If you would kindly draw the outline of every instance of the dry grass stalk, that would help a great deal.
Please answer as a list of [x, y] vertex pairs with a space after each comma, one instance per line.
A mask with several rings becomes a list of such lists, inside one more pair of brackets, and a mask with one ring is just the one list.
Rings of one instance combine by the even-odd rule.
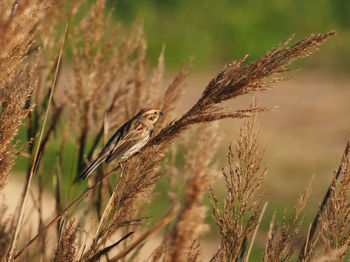
[[0, 137], [1, 141], [0, 154], [0, 188], [3, 187], [9, 172], [14, 162], [14, 156], [10, 154], [15, 150], [11, 143], [22, 123], [22, 120], [26, 117], [29, 111], [24, 105], [31, 93], [37, 86], [40, 79], [38, 72], [38, 60], [34, 59], [30, 59], [30, 53], [36, 50], [35, 41], [39, 34], [46, 25], [47, 17], [53, 9], [48, 8], [52, 5], [52, 1], [46, 0], [40, 2], [30, 0], [17, 3], [14, 9], [11, 1], [2, 1], [0, 4], [0, 32], [2, 36], [0, 42], [0, 103], [2, 104]]
[[[334, 183], [334, 179], [336, 180], [343, 174], [344, 170], [343, 171], [343, 166], [346, 162], [349, 157], [350, 149], [350, 143], [348, 139], [345, 149], [341, 162], [338, 168], [328, 189], [317, 213], [315, 217], [311, 227], [310, 232], [307, 239], [304, 243], [298, 258], [299, 261], [303, 261], [310, 257], [311, 257], [312, 254], [314, 250], [314, 246], [316, 245], [317, 240], [316, 238], [313, 242], [313, 237], [318, 227], [320, 218], [324, 210], [327, 206], [328, 201], [331, 196], [332, 190]], [[309, 242], [313, 243], [310, 245], [308, 245], [308, 241]]]
[[75, 221], [70, 221], [68, 226], [65, 230], [60, 239], [53, 259], [54, 262], [73, 262], [75, 257], [77, 243], [76, 245], [77, 235], [77, 228], [74, 222]]
[[227, 118], [241, 118], [249, 116], [258, 111], [266, 111], [269, 109], [263, 108], [253, 108], [245, 110], [231, 111], [220, 107], [220, 103], [248, 93], [252, 91], [271, 89], [271, 84], [283, 80], [277, 76], [282, 73], [291, 70], [286, 68], [293, 60], [307, 56], [313, 52], [322, 43], [336, 33], [330, 32], [325, 34], [312, 35], [287, 48], [286, 46], [291, 39], [291, 37], [286, 40], [277, 47], [269, 52], [263, 57], [245, 66], [241, 65], [247, 57], [243, 57], [241, 60], [232, 62], [223, 69], [208, 85], [204, 90], [200, 98], [191, 109], [180, 118], [162, 130], [148, 145], [149, 147], [153, 146], [158, 149], [157, 146], [166, 147], [176, 137], [193, 125]]
[[[335, 171], [331, 185], [330, 197], [319, 219], [320, 233], [320, 242], [323, 249], [323, 254], [331, 253], [333, 250], [337, 250], [337, 261], [342, 261], [350, 243], [350, 202], [348, 198], [350, 185], [350, 155], [348, 152], [343, 157], [340, 167], [340, 174], [338, 175]], [[337, 181], [338, 176], [340, 180], [338, 183]], [[349, 146], [349, 140], [348, 142], [348, 148]]]
[[261, 164], [263, 152], [259, 150], [257, 142], [258, 134], [255, 125], [255, 116], [245, 122], [241, 130], [234, 149], [230, 146], [229, 148], [227, 168], [223, 170], [223, 174], [225, 181], [226, 193], [222, 207], [211, 188], [211, 203], [214, 220], [218, 227], [221, 237], [221, 242], [218, 250], [210, 261], [236, 261], [244, 241], [255, 228], [257, 225], [257, 221], [262, 209], [262, 205], [265, 193], [261, 192], [261, 184], [263, 183], [267, 170], [261, 168]]
[[58, 74], [58, 68], [59, 68], [63, 51], [63, 48], [67, 34], [68, 29], [68, 25], [67, 23], [62, 44], [59, 54], [59, 58], [57, 64], [54, 78], [52, 83], [50, 95], [44, 117], [43, 124], [41, 129], [37, 148], [34, 157], [33, 164], [31, 168], [30, 175], [25, 187], [24, 195], [20, 204], [20, 211], [16, 220], [15, 232], [11, 244], [11, 248], [9, 252], [9, 261], [11, 261], [14, 255], [14, 251], [16, 246], [18, 236], [22, 225], [22, 221], [24, 216], [24, 210], [26, 206], [26, 203], [31, 184], [32, 179], [36, 170], [36, 162], [38, 157], [40, 153], [39, 151], [44, 131], [49, 111], [53, 96], [53, 92], [55, 87]]
[[189, 250], [186, 261], [191, 262], [198, 262], [200, 261], [201, 247], [200, 243], [197, 241], [193, 241], [193, 243]]
[[259, 218], [257, 222], [257, 225], [255, 229], [249, 246], [246, 257], [245, 258], [245, 262], [248, 262], [249, 260], [250, 254], [256, 237], [257, 233], [258, 230], [262, 220], [264, 213], [265, 213], [268, 202], [265, 202], [264, 206], [263, 207]]
[[263, 261], [288, 261], [293, 254], [295, 250], [296, 242], [296, 237], [301, 227], [302, 222], [300, 217], [307, 201], [310, 195], [312, 179], [305, 190], [300, 196], [298, 201], [294, 208], [292, 215], [288, 219], [286, 215], [286, 211], [284, 211], [282, 221], [273, 228], [272, 227], [267, 241], [263, 259]]
[[99, 259], [100, 259], [101, 256], [108, 253], [110, 250], [117, 246], [123, 241], [133, 234], [135, 232], [130, 232], [128, 233], [115, 243], [107, 247], [100, 251], [92, 257], [89, 261], [95, 261]]
[[[23, 62], [23, 58], [32, 46], [35, 38], [45, 23], [44, 19], [46, 15], [46, 10], [51, 1], [43, 1], [39, 3], [32, 1], [25, 1], [20, 4], [13, 15], [11, 15], [11, 2], [7, 1], [8, 2], [2, 1], [0, 7], [1, 11], [0, 16], [1, 21], [0, 30], [3, 36], [0, 41], [1, 50], [0, 53], [1, 60], [9, 66], [7, 71], [1, 73], [10, 76], [11, 74], [19, 64]], [[8, 81], [5, 79], [1, 79], [1, 82]], [[5, 69], [4, 64], [2, 64], [3, 69]]]
[[10, 153], [14, 151], [14, 147], [11, 142], [22, 125], [22, 121], [26, 116], [30, 110], [24, 108], [26, 101], [37, 84], [38, 76], [38, 59], [31, 66], [31, 68], [28, 67], [20, 69], [16, 72], [18, 75], [4, 85], [1, 89], [1, 101], [3, 106], [2, 109], [0, 123], [1, 127], [0, 134], [1, 141], [0, 156], [0, 189], [4, 186], [9, 171], [14, 163], [14, 155]]
[[[12, 10], [10, 15], [9, 1], [0, 3], [1, 14], [0, 31], [2, 35], [0, 42], [1, 51], [0, 58], [1, 79], [0, 82], [0, 101], [2, 104], [0, 137], [2, 141], [2, 145], [0, 149], [0, 188], [4, 185], [8, 173], [14, 162], [14, 156], [10, 153], [15, 149], [11, 143], [22, 124], [22, 120], [26, 117], [32, 108], [29, 101], [34, 90], [39, 90], [41, 79], [40, 73], [41, 61], [40, 51], [34, 58], [31, 54], [38, 49], [35, 40], [47, 25], [46, 21], [52, 10], [50, 7], [53, 2], [44, 0], [39, 3], [36, 1], [22, 1], [13, 5]], [[10, 260], [13, 251], [19, 230], [20, 221], [24, 210], [26, 196], [21, 199], [23, 204], [19, 213], [17, 226], [15, 231], [15, 235], [12, 239], [12, 247], [10, 251]], [[31, 183], [27, 178], [26, 187]], [[29, 142], [35, 134], [30, 134]], [[33, 148], [31, 144], [28, 148]], [[60, 2], [56, 1], [57, 5]]]
[[120, 253], [113, 257], [110, 261], [117, 261], [123, 258], [139, 245], [152, 235], [161, 229], [169, 223], [174, 220], [178, 213], [176, 212], [175, 212], [171, 214], [170, 215], [163, 218], [159, 221], [150, 229], [145, 232], [139, 237], [130, 244]]

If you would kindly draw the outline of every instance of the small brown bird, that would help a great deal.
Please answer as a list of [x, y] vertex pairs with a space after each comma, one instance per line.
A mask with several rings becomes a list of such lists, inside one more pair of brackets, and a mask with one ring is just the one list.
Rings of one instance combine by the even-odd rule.
[[121, 126], [114, 134], [107, 143], [98, 156], [86, 169], [80, 176], [81, 179], [85, 179], [104, 161], [108, 163], [115, 159], [119, 161], [124, 160], [141, 149], [149, 140], [154, 132], [155, 124], [160, 116], [164, 115], [160, 110], [152, 108], [143, 109], [131, 119]]

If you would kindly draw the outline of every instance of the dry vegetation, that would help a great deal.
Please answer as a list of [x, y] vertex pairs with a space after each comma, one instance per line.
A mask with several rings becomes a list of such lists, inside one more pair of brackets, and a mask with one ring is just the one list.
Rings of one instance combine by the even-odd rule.
[[[0, 257], [2, 261], [141, 261], [199, 261], [201, 252], [200, 234], [209, 228], [203, 223], [208, 212], [202, 201], [216, 177], [212, 163], [218, 139], [217, 127], [213, 121], [229, 118], [247, 118], [234, 145], [229, 147], [227, 166], [222, 172], [225, 181], [226, 193], [222, 204], [211, 189], [211, 209], [221, 237], [218, 250], [209, 261], [249, 261], [250, 248], [254, 245], [253, 233], [259, 225], [266, 193], [262, 188], [267, 170], [260, 166], [264, 153], [258, 148], [258, 129], [255, 124], [257, 113], [272, 110], [260, 107], [255, 101], [247, 109], [235, 110], [224, 107], [223, 103], [248, 93], [272, 88], [272, 84], [285, 79], [280, 75], [290, 70], [287, 66], [295, 59], [308, 56], [335, 32], [312, 35], [288, 47], [291, 37], [253, 63], [243, 64], [246, 57], [230, 63], [205, 87], [201, 96], [188, 112], [181, 116], [176, 115], [177, 103], [182, 93], [184, 81], [190, 70], [191, 62], [186, 63], [168, 87], [163, 84], [164, 62], [164, 49], [160, 53], [158, 65], [151, 71], [146, 62], [146, 43], [141, 25], [137, 22], [128, 35], [121, 35], [121, 26], [111, 26], [111, 12], [106, 12], [104, 0], [98, 0], [84, 12], [79, 10], [84, 1], [28, 1], [3, 1], [0, 5], [0, 68], [1, 127], [0, 132], [0, 189], [5, 187], [9, 172], [19, 154], [29, 159], [22, 197], [15, 213], [0, 217]], [[350, 187], [348, 144], [343, 159], [312, 226], [305, 237], [298, 235], [301, 224], [300, 217], [310, 190], [310, 186], [298, 200], [292, 217], [284, 216], [282, 221], [272, 221], [262, 261], [283, 261], [299, 256], [299, 262], [321, 258], [339, 262], [348, 250], [350, 235], [350, 205], [346, 196]], [[78, 191], [76, 178], [98, 151], [100, 145], [124, 122], [142, 108], [150, 106], [160, 108], [166, 115], [158, 124], [155, 136], [140, 153], [129, 158], [120, 169], [118, 163], [101, 166], [89, 180], [87, 189], [73, 200], [71, 191]], [[169, 177], [169, 207], [156, 217], [156, 224], [149, 223], [147, 208], [155, 196], [155, 184], [162, 177]], [[56, 203], [56, 212], [50, 221], [44, 221], [42, 214], [42, 196], [45, 187], [53, 187]], [[39, 215], [37, 232], [29, 232], [24, 223], [27, 199], [32, 197]], [[141, 256], [143, 245], [153, 234], [167, 227], [160, 246], [155, 246], [151, 256], [147, 258]], [[66, 47], [72, 51], [74, 74], [68, 82], [58, 84], [64, 71], [61, 69]], [[48, 143], [54, 140], [56, 144], [56, 157], [49, 172], [45, 172], [42, 159], [46, 156]], [[19, 147], [13, 140], [21, 127], [26, 130], [25, 147]], [[183, 166], [176, 165], [175, 157], [179, 148], [186, 148]], [[187, 131], [207, 122], [205, 129], [197, 129], [195, 139]], [[305, 240], [304, 246], [296, 245], [297, 236]], [[174, 142], [177, 137], [186, 137], [175, 146]], [[78, 22], [76, 12], [82, 12], [83, 18]], [[6, 202], [0, 210], [5, 215]], [[65, 157], [71, 149], [73, 157]], [[38, 190], [38, 197], [29, 192]]]

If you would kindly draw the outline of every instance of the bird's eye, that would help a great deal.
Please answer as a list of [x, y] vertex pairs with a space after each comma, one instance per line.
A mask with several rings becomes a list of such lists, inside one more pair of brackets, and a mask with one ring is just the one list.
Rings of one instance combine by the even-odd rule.
[[157, 113], [158, 112], [154, 112], [155, 116]]

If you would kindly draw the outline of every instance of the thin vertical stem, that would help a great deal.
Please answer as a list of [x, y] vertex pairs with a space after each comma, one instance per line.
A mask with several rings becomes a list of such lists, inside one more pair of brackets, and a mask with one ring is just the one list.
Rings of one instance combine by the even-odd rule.
[[108, 203], [104, 210], [101, 218], [97, 229], [95, 234], [94, 241], [98, 241], [101, 230], [106, 221], [111, 210], [114, 202], [116, 198], [118, 193], [118, 189], [122, 181], [123, 177], [123, 169], [121, 169], [121, 171], [120, 178], [112, 195], [110, 198]]
[[256, 237], [258, 229], [261, 223], [263, 215], [264, 215], [268, 202], [265, 202], [265, 203], [261, 212], [260, 216], [258, 220], [258, 222], [252, 237], [249, 247], [246, 258], [245, 257], [245, 262], [248, 262], [249, 260], [250, 254]]

